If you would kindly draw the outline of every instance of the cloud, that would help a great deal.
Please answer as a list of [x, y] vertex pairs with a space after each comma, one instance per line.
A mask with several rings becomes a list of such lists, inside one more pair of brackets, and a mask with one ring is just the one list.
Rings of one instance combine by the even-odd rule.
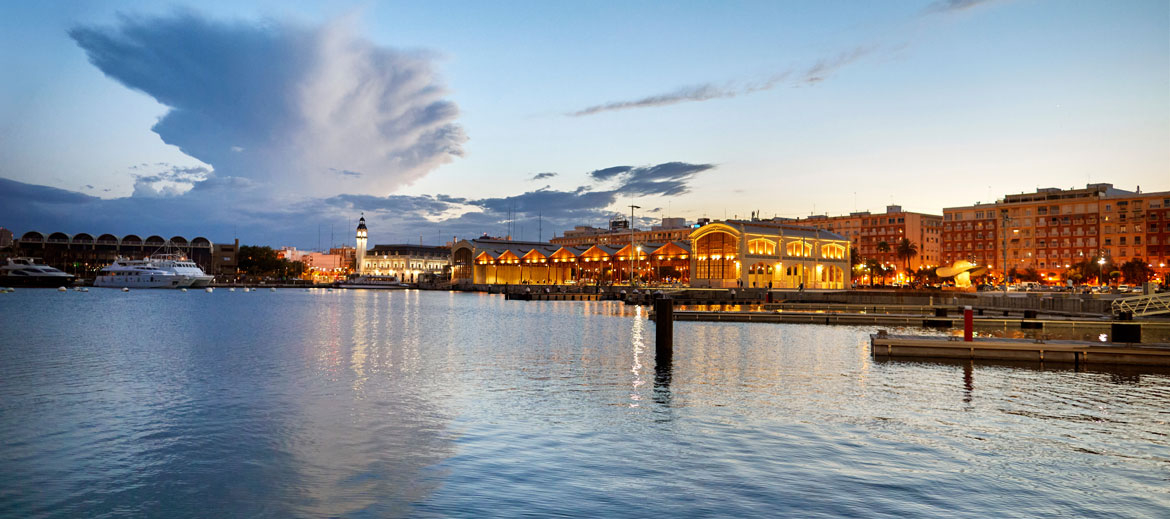
[[590, 177], [596, 180], [603, 181], [628, 172], [633, 169], [631, 166], [615, 166], [608, 168], [596, 170], [587, 173]]
[[995, 0], [939, 0], [927, 6], [923, 9], [922, 14], [926, 15], [960, 11], [972, 8], [982, 4], [988, 3]]
[[553, 172], [542, 172], [536, 174], [528, 180], [535, 181], [550, 178], [557, 176], [557, 173]]
[[70, 37], [85, 51], [91, 63], [120, 84], [147, 94], [170, 109], [152, 128], [163, 140], [215, 169], [216, 176], [248, 178], [281, 193], [318, 194], [338, 193], [337, 176], [327, 171], [367, 172], [362, 181], [374, 192], [388, 193], [419, 179], [437, 167], [462, 155], [466, 135], [456, 121], [459, 111], [434, 71], [433, 56], [418, 52], [405, 52], [381, 47], [357, 35], [350, 20], [342, 19], [317, 27], [270, 20], [261, 22], [212, 20], [187, 11], [161, 17], [122, 17], [111, 27], [81, 26], [69, 30]]
[[648, 167], [639, 167], [621, 166], [590, 172], [589, 176], [597, 180], [619, 179], [617, 190], [623, 194], [639, 196], [675, 196], [688, 192], [688, 182], [696, 175], [715, 167], [711, 164], [692, 164], [680, 162], [671, 162]]
[[193, 188], [195, 184], [209, 179], [212, 175], [206, 167], [193, 167], [171, 166], [169, 168], [149, 175], [135, 175], [134, 190], [132, 196], [145, 197], [177, 196]]
[[723, 98], [729, 98], [772, 89], [779, 85], [785, 84], [793, 86], [813, 85], [827, 78], [845, 66], [872, 52], [876, 47], [869, 46], [854, 48], [836, 55], [822, 58], [802, 70], [794, 68], [778, 72], [762, 81], [747, 83], [727, 83], [721, 86], [712, 83], [708, 83], [685, 87], [668, 93], [649, 96], [627, 101], [617, 101], [591, 106], [565, 115], [577, 117], [612, 111], [665, 106], [687, 102], [697, 102]]
[[[486, 233], [504, 235], [509, 217], [525, 230], [524, 238], [535, 239], [538, 225], [545, 230], [543, 238], [581, 224], [600, 225], [612, 216], [615, 204], [634, 197], [672, 196], [686, 191], [691, 179], [715, 165], [671, 162], [645, 167], [620, 166], [602, 169], [607, 188], [583, 185], [570, 190], [538, 189], [511, 196], [474, 199], [444, 195], [397, 195], [341, 194], [317, 197], [284, 197], [271, 193], [266, 187], [249, 178], [209, 174], [205, 180], [195, 180], [207, 170], [169, 166], [139, 177], [134, 196], [110, 199], [0, 178], [0, 220], [19, 233], [29, 230], [101, 233], [203, 236], [220, 243], [237, 236], [247, 244], [290, 245], [306, 248], [316, 245], [318, 223], [349, 225], [359, 212], [365, 212], [373, 242], [416, 241], [420, 233], [427, 237], [427, 243], [446, 242], [451, 236], [474, 237]], [[186, 192], [167, 186], [192, 181]]]
[[339, 170], [335, 168], [329, 168], [329, 170], [337, 174], [345, 177], [358, 178], [362, 177], [362, 173], [354, 171], [348, 170]]

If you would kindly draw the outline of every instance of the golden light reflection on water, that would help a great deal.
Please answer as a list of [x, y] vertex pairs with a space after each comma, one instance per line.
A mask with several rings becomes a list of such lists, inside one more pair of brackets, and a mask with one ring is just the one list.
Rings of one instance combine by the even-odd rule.
[[633, 348], [633, 363], [631, 370], [634, 376], [632, 384], [632, 391], [630, 395], [631, 400], [630, 407], [638, 407], [641, 399], [639, 391], [644, 384], [642, 373], [643, 366], [641, 362], [641, 356], [644, 344], [643, 333], [646, 321], [643, 317], [643, 311], [641, 306], [637, 306], [634, 315], [634, 319], [632, 327], [631, 339]]

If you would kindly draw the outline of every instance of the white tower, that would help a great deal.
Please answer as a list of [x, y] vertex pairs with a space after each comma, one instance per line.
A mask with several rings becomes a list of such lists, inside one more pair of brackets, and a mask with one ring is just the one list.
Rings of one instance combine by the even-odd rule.
[[356, 230], [355, 272], [359, 275], [363, 275], [364, 259], [367, 249], [367, 238], [368, 234], [363, 213]]

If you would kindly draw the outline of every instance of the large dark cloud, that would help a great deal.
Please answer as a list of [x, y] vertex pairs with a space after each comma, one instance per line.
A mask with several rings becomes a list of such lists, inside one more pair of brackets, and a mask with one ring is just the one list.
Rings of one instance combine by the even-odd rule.
[[463, 129], [454, 123], [459, 109], [444, 97], [446, 91], [435, 74], [431, 56], [383, 48], [355, 35], [347, 19], [320, 26], [304, 26], [275, 21], [255, 22], [211, 20], [187, 11], [164, 17], [123, 17], [112, 27], [77, 27], [68, 32], [94, 65], [114, 80], [147, 94], [171, 109], [152, 129], [167, 143], [179, 147], [183, 152], [213, 166], [215, 175], [248, 178], [281, 193], [319, 194], [344, 193], [346, 180], [360, 180], [363, 188], [386, 194], [419, 178], [462, 153]]
[[[572, 190], [537, 189], [512, 196], [475, 199], [445, 195], [390, 195], [340, 194], [327, 197], [275, 198], [266, 188], [246, 178], [214, 176], [194, 183], [190, 190], [180, 194], [164, 190], [154, 195], [108, 199], [0, 178], [0, 224], [22, 234], [28, 230], [101, 233], [205, 236], [214, 241], [227, 241], [236, 236], [246, 243], [311, 247], [317, 243], [320, 225], [333, 225], [339, 243], [350, 243], [349, 228], [359, 212], [365, 212], [374, 242], [415, 241], [422, 234], [428, 243], [450, 240], [451, 236], [474, 237], [484, 233], [505, 235], [509, 219], [518, 238], [543, 239], [579, 224], [601, 225], [617, 211], [615, 206], [631, 198], [672, 196], [685, 192], [689, 181], [714, 165], [671, 162], [645, 167], [621, 166], [619, 172], [605, 176], [605, 188], [584, 185]], [[157, 165], [161, 171], [140, 177], [153, 183], [176, 181], [201, 172]]]

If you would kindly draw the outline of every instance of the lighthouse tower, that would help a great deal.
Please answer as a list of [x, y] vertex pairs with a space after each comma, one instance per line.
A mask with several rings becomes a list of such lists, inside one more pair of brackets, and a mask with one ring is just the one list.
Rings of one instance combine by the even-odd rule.
[[363, 274], [364, 259], [367, 249], [367, 238], [368, 234], [363, 213], [356, 230], [355, 272], [359, 275]]

